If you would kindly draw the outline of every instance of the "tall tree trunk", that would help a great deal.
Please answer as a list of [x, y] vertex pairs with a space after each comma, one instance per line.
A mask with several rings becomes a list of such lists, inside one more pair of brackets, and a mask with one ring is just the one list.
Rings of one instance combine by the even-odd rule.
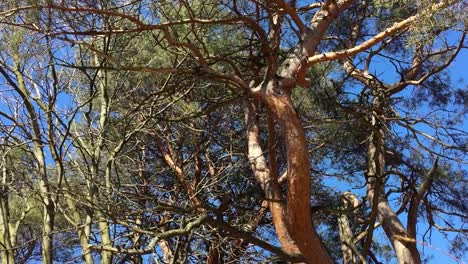
[[257, 112], [257, 103], [252, 100], [246, 100], [245, 105], [245, 115], [247, 131], [248, 147], [248, 158], [255, 176], [265, 194], [272, 216], [274, 227], [281, 245], [284, 250], [290, 254], [300, 254], [299, 248], [295, 244], [290, 235], [285, 220], [285, 206], [280, 193], [276, 177], [272, 177], [273, 173], [266, 164], [266, 160], [264, 156], [260, 141], [260, 135]]
[[[367, 196], [371, 206], [378, 220], [381, 224], [386, 235], [392, 244], [399, 263], [402, 264], [421, 264], [420, 254], [417, 249], [414, 239], [410, 239], [402, 223], [391, 207], [385, 194], [385, 184], [384, 180], [385, 172], [385, 160], [384, 156], [385, 150], [384, 131], [383, 124], [379, 121], [384, 119], [377, 118], [378, 113], [374, 111], [371, 120], [371, 127], [372, 131], [369, 139], [368, 154], [367, 185]], [[368, 238], [369, 243], [372, 239], [371, 234]], [[378, 99], [374, 104], [379, 107]]]
[[[112, 247], [112, 242], [110, 234], [109, 226], [106, 219], [103, 217], [101, 213], [97, 213], [98, 217], [99, 218], [98, 223], [99, 228], [102, 242], [102, 246], [107, 247]], [[104, 264], [111, 264], [112, 262], [112, 252], [107, 251], [102, 249], [101, 254], [101, 263]]]
[[14, 253], [13, 246], [11, 242], [10, 232], [9, 227], [9, 220], [8, 203], [7, 198], [5, 193], [1, 193], [0, 202], [0, 245], [2, 264], [15, 264], [14, 257]]
[[[85, 218], [85, 222], [86, 223], [82, 224], [82, 218], [79, 212], [75, 202], [72, 197], [71, 198], [68, 194], [65, 198], [68, 206], [72, 212], [73, 222], [74, 225], [77, 230], [77, 232], [81, 248], [82, 248], [82, 256], [84, 263], [89, 264], [93, 264], [94, 262], [91, 252], [89, 240], [91, 222], [91, 218], [88, 214]], [[67, 193], [67, 190], [64, 191]]]
[[[109, 95], [108, 76], [106, 70], [99, 70], [97, 73], [98, 78], [97, 82], [97, 86], [99, 90], [100, 107], [99, 114], [99, 127], [100, 133], [97, 139], [94, 150], [94, 157], [92, 171], [91, 173], [93, 181], [99, 179], [99, 163], [101, 160], [102, 149], [104, 148], [104, 140], [106, 135], [108, 118], [110, 110], [109, 100], [110, 101]], [[97, 218], [101, 241], [102, 246], [107, 247], [112, 247], [112, 241], [108, 222], [104, 213], [98, 209], [95, 214]], [[110, 171], [109, 162], [108, 160], [104, 177], [105, 191], [103, 196], [98, 197], [103, 199], [106, 204], [106, 208], [109, 209], [110, 195]], [[101, 264], [112, 264], [112, 253], [103, 249], [101, 252]], [[96, 202], [95, 199], [99, 196], [96, 190], [95, 182], [93, 182], [91, 188], [93, 190], [90, 196], [92, 200], [91, 202]], [[94, 61], [95, 65], [105, 65], [105, 60], [101, 62], [98, 55], [94, 53]]]
[[[44, 211], [43, 218], [43, 231], [42, 254], [42, 260], [44, 264], [53, 264], [53, 239], [54, 217], [54, 213], [55, 209], [53, 204], [50, 199], [45, 199]], [[41, 184], [45, 190], [45, 184]]]
[[[108, 220], [104, 213], [98, 211], [96, 215], [98, 216], [98, 223], [101, 234], [101, 238], [103, 246], [107, 246], [112, 247], [113, 242], [112, 241], [111, 233]], [[106, 208], [109, 213], [111, 210], [111, 195], [112, 197], [111, 188], [112, 184], [111, 179], [111, 170], [113, 161], [108, 161], [106, 166], [105, 175], [105, 191], [104, 200], [106, 204]], [[105, 250], [101, 252], [101, 259], [102, 257], [101, 264], [111, 264], [113, 256], [111, 252]]]
[[[96, 210], [95, 214], [98, 220], [98, 225], [100, 233], [101, 243], [103, 247], [112, 247], [112, 242], [109, 225], [108, 221], [103, 212], [102, 213], [99, 209], [97, 210]], [[102, 250], [101, 253], [101, 263], [104, 264], [111, 264], [112, 262], [112, 252], [104, 250]], [[104, 202], [108, 202], [107, 198]]]
[[9, 226], [10, 217], [9, 213], [8, 192], [8, 178], [7, 165], [6, 161], [5, 154], [2, 153], [0, 164], [2, 176], [2, 181], [0, 187], [0, 248], [1, 252], [2, 264], [11, 264], [15, 263], [14, 259], [13, 240], [12, 242]]
[[37, 166], [42, 178], [39, 182], [39, 187], [42, 199], [44, 204], [43, 215], [42, 255], [42, 260], [44, 264], [53, 264], [53, 232], [54, 226], [55, 206], [51, 196], [50, 189], [48, 181], [47, 171], [45, 163], [44, 153], [42, 147], [43, 146], [39, 143], [34, 145], [34, 153], [37, 160], [38, 166]]
[[353, 194], [349, 192], [345, 192], [341, 198], [341, 204], [340, 209], [344, 211], [340, 215], [338, 218], [339, 234], [341, 242], [341, 248], [343, 260], [343, 264], [351, 264], [355, 263], [356, 259], [355, 253], [353, 252], [352, 245], [354, 237], [352, 229], [352, 222], [349, 216], [354, 214], [354, 212], [350, 210], [354, 208], [358, 205], [358, 200]]
[[[12, 70], [16, 78], [16, 83], [0, 66], [0, 71], [8, 82], [12, 86], [22, 99], [29, 117], [29, 123], [32, 129], [31, 140], [33, 144], [32, 149], [33, 155], [36, 161], [36, 167], [38, 175], [40, 175], [39, 186], [39, 191], [44, 205], [43, 214], [42, 252], [42, 260], [44, 264], [52, 264], [53, 260], [53, 236], [55, 209], [55, 205], [51, 194], [45, 158], [44, 148], [41, 137], [42, 133], [39, 123], [39, 116], [33, 104], [29, 90], [26, 85], [21, 68], [21, 59], [19, 53], [13, 55], [13, 59], [14, 65]], [[39, 105], [41, 103], [36, 100]]]
[[320, 238], [316, 232], [313, 225], [310, 204], [311, 187], [309, 158], [306, 137], [302, 126], [285, 87], [282, 88], [278, 80], [272, 80], [262, 85], [260, 95], [272, 111], [277, 121], [281, 128], [282, 134], [285, 141], [287, 158], [288, 192], [286, 211], [287, 229], [292, 239], [295, 243], [304, 257], [307, 263], [333, 263], [333, 261], [322, 243]]

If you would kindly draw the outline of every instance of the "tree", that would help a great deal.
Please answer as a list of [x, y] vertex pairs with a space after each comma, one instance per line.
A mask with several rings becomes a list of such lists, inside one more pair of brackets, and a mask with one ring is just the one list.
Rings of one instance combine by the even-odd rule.
[[[54, 219], [63, 217], [75, 232], [84, 262], [92, 264], [97, 258], [103, 263], [144, 262], [143, 256], [153, 253], [155, 261], [174, 262], [271, 261], [277, 258], [292, 262], [333, 263], [342, 254], [343, 263], [376, 262], [385, 254], [373, 235], [381, 226], [399, 263], [422, 263], [418, 245], [418, 223], [443, 231], [465, 233], [464, 229], [442, 226], [434, 217], [441, 214], [459, 217], [458, 222], [464, 221], [463, 190], [443, 175], [452, 174], [466, 181], [463, 170], [455, 171], [466, 151], [466, 133], [460, 128], [463, 121], [419, 116], [436, 104], [465, 103], [464, 92], [452, 89], [445, 70], [465, 47], [466, 21], [461, 1], [360, 1], [346, 0], [305, 3], [293, 1], [201, 1], [155, 2], [143, 1], [119, 1], [4, 1], [0, 13], [3, 26], [0, 71], [8, 96], [0, 109], [4, 154], [16, 144], [26, 146], [25, 155], [33, 162], [38, 180], [26, 178], [25, 183], [38, 189], [43, 205], [42, 261], [50, 264], [54, 258]], [[322, 182], [329, 176], [363, 186], [356, 194], [334, 190]], [[396, 78], [378, 75], [378, 58], [393, 67]], [[431, 102], [416, 109], [413, 90]], [[7, 244], [2, 259], [11, 258], [12, 245]], [[3, 230], [11, 220], [6, 215], [2, 220]], [[440, 205], [450, 205], [450, 211], [443, 211]], [[338, 239], [324, 239], [325, 233]], [[3, 183], [3, 194], [10, 187]], [[416, 117], [408, 114], [414, 108]], [[6, 203], [2, 211], [12, 207]]]

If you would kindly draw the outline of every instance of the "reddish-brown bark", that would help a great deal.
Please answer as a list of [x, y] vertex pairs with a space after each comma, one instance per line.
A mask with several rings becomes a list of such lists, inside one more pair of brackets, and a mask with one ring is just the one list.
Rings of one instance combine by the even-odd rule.
[[310, 181], [310, 167], [307, 147], [307, 143], [302, 126], [291, 102], [287, 95], [280, 95], [276, 94], [270, 90], [264, 97], [269, 106], [275, 115], [282, 130], [283, 137], [285, 141], [287, 154], [288, 187], [287, 218], [288, 231], [303, 255], [307, 263], [334, 263], [322, 244], [320, 239], [313, 226], [310, 207], [311, 182]]
[[273, 223], [280, 243], [283, 249], [290, 254], [300, 254], [299, 250], [292, 239], [288, 231], [284, 216], [285, 212], [284, 203], [282, 199], [276, 177], [274, 177], [275, 173], [271, 171], [269, 165], [268, 167], [260, 143], [260, 134], [257, 116], [257, 107], [255, 102], [251, 101], [246, 101], [246, 108], [245, 106], [248, 145], [248, 156], [256, 179], [261, 186], [265, 194], [272, 216]]

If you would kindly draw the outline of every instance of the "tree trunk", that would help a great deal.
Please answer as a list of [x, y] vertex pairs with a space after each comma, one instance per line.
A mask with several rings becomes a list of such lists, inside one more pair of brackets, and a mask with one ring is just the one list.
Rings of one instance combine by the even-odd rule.
[[[103, 247], [112, 247], [112, 242], [110, 234], [109, 225], [106, 219], [99, 210], [96, 214], [98, 219], [98, 224], [102, 243], [101, 243]], [[104, 264], [111, 264], [112, 262], [112, 252], [107, 251], [102, 249], [101, 254], [101, 263]]]
[[353, 194], [349, 192], [345, 192], [341, 198], [341, 210], [344, 210], [346, 212], [341, 213], [338, 219], [339, 230], [339, 234], [341, 242], [341, 248], [343, 260], [343, 264], [352, 264], [356, 262], [356, 257], [351, 246], [353, 242], [354, 237], [352, 229], [352, 224], [349, 215], [354, 215], [355, 212], [349, 211], [354, 208], [358, 205], [358, 200]]
[[48, 199], [46, 198], [44, 207], [43, 224], [43, 230], [42, 253], [42, 260], [44, 264], [53, 264], [53, 238], [52, 233], [53, 235], [54, 219], [54, 211], [55, 209], [53, 203]]
[[257, 108], [256, 103], [251, 100], [247, 100], [245, 103], [245, 115], [247, 131], [248, 147], [248, 158], [255, 176], [265, 194], [272, 216], [274, 226], [282, 248], [289, 254], [300, 254], [299, 248], [295, 244], [290, 235], [286, 224], [284, 215], [285, 211], [284, 205], [279, 190], [276, 177], [272, 177], [272, 173], [267, 165], [260, 142], [260, 134], [257, 114]]
[[15, 264], [14, 256], [14, 252], [12, 243], [10, 235], [9, 224], [9, 220], [8, 203], [7, 198], [5, 193], [1, 193], [0, 202], [0, 244], [2, 264]]
[[2, 180], [0, 188], [0, 245], [2, 264], [11, 264], [15, 263], [14, 260], [14, 249], [13, 251], [14, 242], [11, 236], [10, 227], [9, 229], [10, 223], [9, 207], [8, 196], [8, 178], [7, 165], [5, 155], [2, 155], [0, 164], [2, 175]]
[[29, 124], [32, 128], [31, 139], [33, 143], [32, 149], [33, 155], [36, 160], [36, 167], [38, 175], [40, 175], [39, 186], [40, 195], [44, 204], [43, 217], [42, 254], [42, 260], [44, 264], [52, 264], [53, 260], [53, 232], [54, 226], [55, 206], [51, 194], [45, 158], [44, 147], [41, 138], [42, 132], [39, 123], [38, 113], [36, 111], [31, 98], [30, 92], [27, 88], [21, 69], [21, 60], [19, 53], [13, 55], [14, 66], [12, 70], [18, 82], [13, 81], [3, 69], [1, 70], [3, 75], [12, 86], [21, 98], [28, 114], [29, 120]]
[[385, 194], [385, 183], [383, 178], [385, 174], [385, 162], [384, 153], [385, 153], [383, 124], [376, 118], [377, 113], [374, 112], [371, 119], [372, 132], [369, 140], [368, 153], [367, 188], [367, 196], [371, 206], [376, 212], [376, 217], [381, 224], [386, 235], [392, 244], [399, 263], [402, 264], [421, 264], [420, 255], [418, 251], [414, 240], [409, 237], [404, 226], [389, 204], [388, 200]]
[[291, 237], [304, 257], [307, 263], [333, 263], [333, 261], [327, 252], [313, 226], [310, 205], [311, 186], [310, 177], [310, 168], [307, 144], [304, 131], [296, 112], [288, 95], [283, 87], [279, 87], [279, 82], [275, 80], [267, 82], [266, 87], [262, 87], [260, 95], [270, 108], [275, 116], [277, 121], [281, 128], [286, 147], [287, 157], [288, 188], [287, 215], [287, 229]]
[[82, 249], [82, 256], [85, 264], [93, 264], [94, 262], [91, 252], [89, 240], [90, 232], [91, 220], [91, 216], [87, 215], [85, 220], [85, 224], [83, 226], [82, 223], [81, 216], [76, 206], [75, 200], [67, 195], [66, 199], [68, 206], [72, 212], [73, 224], [77, 230], [77, 232], [79, 239], [80, 245]]
[[53, 232], [54, 226], [55, 206], [50, 193], [50, 189], [48, 181], [47, 171], [45, 163], [44, 153], [41, 145], [34, 145], [34, 153], [38, 163], [38, 170], [40, 171], [42, 178], [39, 182], [40, 187], [39, 187], [41, 196], [44, 204], [43, 215], [43, 224], [42, 247], [42, 260], [44, 264], [53, 264]]

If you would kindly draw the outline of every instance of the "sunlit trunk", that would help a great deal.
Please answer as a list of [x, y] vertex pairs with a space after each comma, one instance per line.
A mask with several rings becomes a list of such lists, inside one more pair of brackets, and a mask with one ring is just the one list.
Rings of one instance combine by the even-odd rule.
[[248, 143], [248, 158], [257, 181], [260, 185], [265, 194], [272, 216], [273, 223], [279, 240], [282, 247], [285, 251], [291, 254], [299, 254], [300, 252], [298, 248], [295, 244], [290, 235], [285, 220], [285, 207], [280, 194], [277, 179], [273, 177], [265, 158], [260, 143], [260, 134], [257, 113], [258, 115], [256, 103], [252, 101], [246, 101], [245, 111]]
[[286, 211], [287, 229], [291, 237], [304, 257], [307, 263], [334, 263], [322, 243], [320, 238], [316, 232], [313, 225], [310, 204], [311, 187], [309, 158], [306, 137], [302, 126], [295, 110], [289, 96], [276, 80], [267, 83], [266, 86], [260, 94], [262, 98], [271, 109], [282, 131], [282, 135], [286, 145], [288, 184], [288, 191]]
[[94, 262], [91, 252], [89, 240], [91, 223], [91, 218], [88, 214], [85, 218], [85, 222], [82, 226], [82, 218], [76, 206], [76, 204], [72, 197], [67, 196], [66, 199], [68, 206], [72, 212], [73, 221], [76, 228], [79, 239], [80, 245], [82, 249], [82, 256], [84, 263], [89, 264], [93, 264]]

